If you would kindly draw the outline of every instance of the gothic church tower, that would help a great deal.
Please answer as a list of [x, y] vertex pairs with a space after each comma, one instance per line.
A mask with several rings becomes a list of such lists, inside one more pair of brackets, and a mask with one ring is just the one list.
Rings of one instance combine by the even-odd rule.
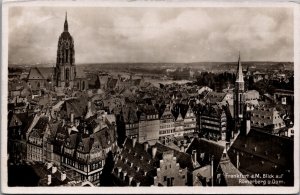
[[236, 78], [234, 94], [234, 116], [236, 131], [240, 126], [241, 122], [243, 118], [244, 110], [245, 97], [244, 96], [244, 80], [243, 75], [241, 62], [240, 55], [239, 55], [237, 71]]
[[58, 41], [57, 55], [55, 73], [56, 87], [66, 88], [64, 87], [73, 88], [76, 75], [75, 60], [74, 40], [68, 31], [68, 28], [67, 13], [66, 13], [64, 25], [64, 30], [61, 34]]

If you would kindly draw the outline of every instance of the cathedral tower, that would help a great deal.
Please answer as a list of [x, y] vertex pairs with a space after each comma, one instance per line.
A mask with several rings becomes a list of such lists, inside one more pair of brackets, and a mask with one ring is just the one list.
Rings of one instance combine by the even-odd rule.
[[243, 118], [244, 110], [244, 105], [245, 101], [244, 94], [244, 81], [241, 62], [240, 56], [240, 54], [238, 60], [238, 65], [237, 69], [235, 86], [234, 95], [234, 119], [236, 124], [236, 128], [238, 128], [240, 125]]
[[74, 82], [76, 76], [75, 59], [74, 41], [68, 30], [68, 28], [67, 13], [66, 13], [64, 25], [64, 30], [61, 34], [58, 41], [57, 55], [55, 73], [56, 86], [64, 88], [65, 87], [73, 88]]

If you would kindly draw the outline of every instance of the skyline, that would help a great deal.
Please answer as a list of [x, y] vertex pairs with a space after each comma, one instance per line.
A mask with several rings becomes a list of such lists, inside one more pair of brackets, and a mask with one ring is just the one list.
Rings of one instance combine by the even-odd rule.
[[237, 60], [239, 51], [243, 61], [293, 61], [293, 15], [292, 8], [181, 8], [132, 8], [100, 7], [96, 8], [62, 7], [11, 7], [9, 11], [9, 64], [18, 64], [55, 63], [56, 58], [57, 40], [62, 31], [66, 11], [68, 15], [69, 31], [74, 38], [76, 63], [137, 63], [141, 62], [156, 63], [166, 63], [217, 62], [232, 62]]

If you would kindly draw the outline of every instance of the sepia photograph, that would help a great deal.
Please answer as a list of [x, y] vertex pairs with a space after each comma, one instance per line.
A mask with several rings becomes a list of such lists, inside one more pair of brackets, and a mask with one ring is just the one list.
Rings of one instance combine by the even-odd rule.
[[197, 3], [146, 1], [110, 3], [103, 1], [93, 2], [51, 1], [21, 2], [5, 1], [3, 5], [2, 21], [2, 47], [1, 112], [2, 116], [1, 145], [1, 191], [5, 193], [150, 193], [255, 193], [259, 192], [286, 193], [299, 193], [299, 111], [296, 107], [294, 77], [299, 60], [295, 53], [297, 29], [296, 18], [299, 10], [294, 3], [268, 3], [264, 4], [224, 3], [203, 4]]

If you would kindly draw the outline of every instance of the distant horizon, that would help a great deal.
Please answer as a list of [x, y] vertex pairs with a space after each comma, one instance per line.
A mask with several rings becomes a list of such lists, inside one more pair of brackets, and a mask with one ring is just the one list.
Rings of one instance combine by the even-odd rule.
[[[207, 63], [237, 63], [237, 61], [199, 61], [197, 62], [89, 62], [75, 63], [75, 67], [77, 65], [88, 65], [105, 64], [188, 64]], [[28, 66], [47, 65], [53, 64], [56, 65], [56, 62], [51, 62], [47, 63], [37, 63], [33, 64], [17, 63], [8, 63], [8, 66], [13, 65], [21, 66], [23, 65]], [[242, 63], [294, 63], [294, 61], [242, 61]]]
[[294, 55], [294, 16], [292, 8], [284, 7], [240, 7], [236, 8], [200, 7], [117, 7], [10, 7], [8, 19], [9, 48], [8, 61], [13, 64], [23, 63], [28, 64], [38, 63], [42, 64], [55, 63], [58, 39], [63, 30], [66, 12], [69, 26], [69, 31], [74, 40], [75, 50], [75, 63], [120, 63], [144, 63], [148, 62], [167, 63], [210, 62], [229, 62], [237, 60], [240, 51], [242, 61], [293, 61]]

